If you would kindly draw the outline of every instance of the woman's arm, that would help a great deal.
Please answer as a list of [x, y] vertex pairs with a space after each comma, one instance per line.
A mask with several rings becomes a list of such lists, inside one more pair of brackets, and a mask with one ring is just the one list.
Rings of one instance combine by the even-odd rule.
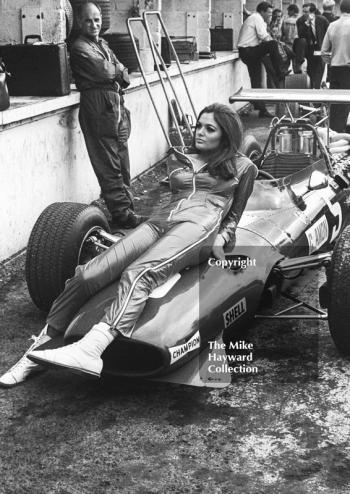
[[252, 192], [254, 184], [254, 181], [257, 175], [257, 168], [251, 161], [246, 167], [246, 169], [241, 176], [239, 180], [239, 183], [235, 191], [233, 202], [229, 211], [222, 223], [220, 227], [218, 235], [222, 237], [224, 241], [224, 245], [232, 247], [235, 241], [235, 232], [240, 219], [246, 206], [248, 200]]
[[[113, 82], [117, 79], [119, 84], [123, 77], [124, 66], [118, 61], [112, 51], [110, 54], [111, 56], [109, 60], [98, 54], [88, 43], [79, 40], [71, 47], [70, 58], [70, 63], [75, 76], [100, 84]], [[105, 46], [106, 51], [110, 49]]]

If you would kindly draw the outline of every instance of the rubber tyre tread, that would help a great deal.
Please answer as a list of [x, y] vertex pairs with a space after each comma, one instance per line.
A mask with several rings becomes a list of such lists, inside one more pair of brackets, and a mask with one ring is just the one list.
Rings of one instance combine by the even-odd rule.
[[78, 258], [83, 239], [88, 231], [95, 226], [100, 227], [109, 232], [109, 227], [106, 217], [98, 207], [79, 203], [64, 202], [50, 204], [41, 214], [34, 225], [28, 242], [25, 271], [29, 293], [34, 303], [40, 310], [48, 311], [54, 301], [64, 288], [65, 281], [73, 275], [78, 262]]
[[328, 323], [330, 332], [333, 340], [339, 352], [343, 355], [350, 356], [350, 303], [349, 299], [350, 293], [350, 224], [342, 232], [335, 245], [332, 257], [331, 263], [327, 270], [327, 282], [329, 294], [328, 313]]
[[285, 77], [285, 88], [288, 89], [306, 89], [310, 88], [310, 80], [307, 74], [292, 74]]
[[[240, 148], [240, 151], [253, 161], [256, 165], [257, 164], [262, 154], [262, 149], [260, 145], [254, 136], [250, 134], [248, 134], [244, 136], [242, 144]], [[253, 154], [257, 154], [259, 158], [256, 158], [252, 159], [251, 157]]]
[[[110, 48], [114, 53], [119, 61], [128, 69], [129, 73], [139, 71], [139, 66], [138, 62], [129, 33], [110, 33], [108, 32], [102, 36], [108, 43]], [[136, 37], [135, 40], [136, 46], [139, 52], [139, 41]]]
[[63, 7], [65, 12], [66, 22], [66, 38], [68, 38], [72, 30], [73, 26], [74, 18], [73, 9], [69, 0], [64, 0]]
[[[293, 74], [286, 76], [284, 85], [285, 89], [306, 89], [310, 88], [310, 80], [307, 74]], [[280, 119], [284, 115], [289, 116], [284, 103], [276, 103], [276, 114]], [[288, 104], [294, 117], [298, 117], [300, 113], [299, 103], [293, 102]]]

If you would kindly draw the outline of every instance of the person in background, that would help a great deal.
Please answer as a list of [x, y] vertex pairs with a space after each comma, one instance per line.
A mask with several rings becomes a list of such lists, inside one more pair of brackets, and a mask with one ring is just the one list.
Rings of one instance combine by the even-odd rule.
[[297, 20], [297, 26], [298, 30], [303, 23], [307, 21], [309, 9], [310, 4], [309, 2], [305, 2], [302, 6], [302, 14]]
[[323, 10], [322, 15], [327, 19], [329, 23], [331, 23], [340, 18], [334, 14], [335, 1], [333, 0], [324, 0], [323, 3]]
[[303, 72], [302, 71], [301, 67], [305, 59], [305, 54], [304, 45], [298, 37], [297, 21], [299, 14], [299, 7], [295, 4], [290, 4], [287, 9], [287, 16], [283, 20], [281, 28], [281, 41], [285, 43], [288, 48], [294, 53], [294, 58], [292, 59], [293, 71], [295, 74]]
[[[280, 55], [278, 49], [277, 41], [272, 39], [271, 35], [268, 33], [267, 26], [270, 22], [272, 14], [272, 5], [267, 2], [260, 2], [257, 6], [255, 14], [254, 12], [246, 19], [241, 27], [238, 38], [238, 45], [239, 55], [241, 59], [247, 66], [252, 88], [262, 88], [262, 70], [261, 66], [262, 62], [269, 63], [263, 58], [269, 54], [269, 61], [271, 65], [268, 70], [273, 76], [275, 85], [278, 86], [280, 81], [284, 79], [284, 73], [280, 63]], [[269, 113], [263, 102], [254, 102], [255, 109], [259, 110], [259, 117], [266, 117], [271, 118], [274, 116]]]
[[86, 2], [81, 5], [78, 11], [78, 22], [80, 34], [73, 44], [70, 51], [70, 63], [77, 88], [81, 93], [79, 119], [91, 163], [101, 188], [101, 194], [112, 217], [111, 228], [123, 227], [127, 228], [135, 227], [145, 219], [134, 212], [132, 197], [129, 191], [130, 181], [130, 166], [127, 142], [130, 132], [130, 114], [124, 105], [123, 89], [129, 85], [128, 70], [119, 62], [105, 40], [101, 39], [99, 35], [101, 30], [102, 22], [100, 7], [92, 2]]
[[303, 21], [298, 20], [297, 24], [298, 28], [298, 36], [305, 40], [305, 45], [307, 65], [307, 72], [310, 78], [311, 88], [318, 89], [320, 88], [324, 70], [324, 63], [320, 52], [323, 40], [327, 30], [329, 23], [325, 17], [316, 14], [316, 5], [310, 2], [306, 7], [303, 5], [303, 12], [308, 12], [303, 15]]
[[[330, 63], [329, 74], [330, 89], [350, 89], [350, 0], [342, 0], [340, 4], [341, 17], [330, 24], [323, 40], [321, 51], [321, 55], [325, 63]], [[350, 108], [350, 104], [341, 103], [343, 104], [332, 104], [330, 110], [330, 127], [337, 132], [344, 132], [346, 126]]]
[[282, 15], [282, 11], [277, 8], [273, 10], [272, 15], [271, 21], [269, 25], [269, 29], [268, 29], [273, 39], [280, 40], [281, 38], [281, 31], [283, 19]]

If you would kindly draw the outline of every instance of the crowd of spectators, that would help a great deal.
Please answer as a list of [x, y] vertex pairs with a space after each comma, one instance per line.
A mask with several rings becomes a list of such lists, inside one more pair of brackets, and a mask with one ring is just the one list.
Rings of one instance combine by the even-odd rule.
[[[308, 73], [311, 88], [318, 89], [327, 83], [331, 89], [350, 89], [350, 0], [340, 0], [340, 18], [335, 13], [335, 0], [324, 0], [322, 13], [313, 2], [304, 2], [301, 13], [297, 4], [291, 3], [287, 8], [287, 16], [281, 10], [272, 6], [269, 2], [263, 1], [257, 5], [256, 12], [247, 17], [242, 26], [239, 34], [238, 43], [239, 52], [243, 62], [247, 65], [252, 87], [257, 88], [261, 87], [261, 64], [265, 65], [267, 74], [267, 87], [283, 87], [283, 80], [285, 75], [292, 71], [296, 74]], [[331, 112], [331, 127], [342, 133], [345, 128], [350, 107], [349, 105], [332, 105]], [[260, 116], [267, 116], [267, 109], [255, 106], [260, 110]]]

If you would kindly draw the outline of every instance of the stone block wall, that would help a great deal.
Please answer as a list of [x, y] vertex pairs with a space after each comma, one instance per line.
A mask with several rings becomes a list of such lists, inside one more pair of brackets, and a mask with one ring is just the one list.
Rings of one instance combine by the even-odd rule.
[[34, 13], [36, 8], [43, 17], [41, 23], [42, 29], [40, 33], [39, 28], [34, 19], [32, 23], [34, 32], [29, 33], [32, 34], [42, 34], [43, 41], [50, 42], [59, 42], [64, 40], [66, 36], [66, 32], [65, 17], [63, 9], [63, 4], [62, 0], [0, 0], [0, 18], [2, 22], [0, 24], [0, 44], [13, 43], [21, 43], [25, 34], [22, 30], [22, 21], [21, 14], [23, 8], [33, 8]]
[[212, 0], [211, 23], [211, 27], [214, 28], [218, 26], [225, 28], [233, 28], [233, 43], [234, 49], [237, 45], [238, 36], [241, 25], [243, 21], [243, 8], [244, 0]]
[[210, 39], [211, 13], [211, 0], [193, 0], [190, 2], [183, 0], [166, 0], [162, 6], [162, 15], [170, 35], [177, 36], [196, 36], [197, 40], [197, 51], [210, 52]]

